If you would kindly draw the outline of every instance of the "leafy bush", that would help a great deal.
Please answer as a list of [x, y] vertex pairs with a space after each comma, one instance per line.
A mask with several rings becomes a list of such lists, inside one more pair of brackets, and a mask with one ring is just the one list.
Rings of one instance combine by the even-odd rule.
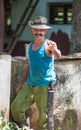
[[6, 110], [5, 111], [1, 111], [0, 116], [0, 130], [31, 130], [27, 127], [19, 128], [19, 127], [16, 123], [12, 122], [6, 120], [5, 116]]

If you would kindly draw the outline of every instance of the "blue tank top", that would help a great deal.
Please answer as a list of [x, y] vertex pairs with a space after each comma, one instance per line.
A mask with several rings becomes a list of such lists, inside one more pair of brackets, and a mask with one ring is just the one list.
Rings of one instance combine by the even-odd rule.
[[35, 43], [33, 42], [30, 43], [29, 51], [30, 67], [30, 72], [29, 76], [27, 80], [27, 83], [33, 86], [45, 86], [49, 85], [50, 80], [52, 79], [55, 85], [56, 81], [56, 74], [54, 66], [54, 57], [48, 56], [45, 51], [46, 50], [46, 46], [49, 40], [47, 39], [46, 39], [42, 46], [37, 50], [33, 50], [32, 47], [32, 45]]

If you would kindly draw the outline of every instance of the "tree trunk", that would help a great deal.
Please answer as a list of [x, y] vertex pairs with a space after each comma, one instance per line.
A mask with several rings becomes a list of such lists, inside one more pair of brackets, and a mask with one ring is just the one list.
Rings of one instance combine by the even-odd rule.
[[77, 52], [81, 52], [81, 0], [74, 0], [73, 3], [73, 16], [72, 29], [72, 43], [70, 47], [70, 52], [73, 53]]
[[4, 51], [3, 50], [4, 40], [4, 0], [0, 0], [0, 52]]

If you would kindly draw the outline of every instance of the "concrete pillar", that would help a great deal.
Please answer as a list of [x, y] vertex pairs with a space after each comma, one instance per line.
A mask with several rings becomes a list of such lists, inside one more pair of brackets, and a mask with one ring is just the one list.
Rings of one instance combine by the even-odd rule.
[[9, 113], [10, 99], [10, 89], [11, 75], [11, 56], [9, 55], [0, 55], [0, 113], [2, 109], [4, 112], [6, 108], [6, 115], [5, 115], [8, 120], [9, 118]]

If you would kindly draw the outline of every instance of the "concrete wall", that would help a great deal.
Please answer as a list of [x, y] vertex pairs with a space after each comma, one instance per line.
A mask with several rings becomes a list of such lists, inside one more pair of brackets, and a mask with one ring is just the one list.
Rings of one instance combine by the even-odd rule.
[[0, 113], [3, 109], [4, 112], [6, 109], [6, 118], [9, 119], [9, 115], [10, 103], [10, 91], [11, 77], [11, 56], [7, 55], [0, 55]]
[[[59, 60], [55, 61], [55, 65], [57, 76], [57, 82], [55, 86], [54, 105], [54, 113], [53, 111], [54, 118], [54, 122], [55, 130], [81, 130], [81, 53], [77, 53], [77, 54], [67, 56], [63, 56], [61, 60]], [[0, 55], [0, 111], [3, 110], [7, 109], [6, 113], [6, 117], [9, 118], [9, 114], [10, 102], [12, 102], [16, 95], [16, 93], [15, 91], [17, 86], [19, 86], [23, 78], [26, 68], [28, 64], [27, 63], [28, 61], [26, 57], [16, 57], [12, 58], [12, 67], [11, 64], [11, 56], [5, 55]], [[39, 117], [38, 111], [35, 103], [31, 108], [30, 115], [31, 115], [30, 118], [32, 128], [34, 128], [34, 130], [37, 130], [37, 125]], [[11, 95], [10, 92], [10, 82], [11, 84]]]

